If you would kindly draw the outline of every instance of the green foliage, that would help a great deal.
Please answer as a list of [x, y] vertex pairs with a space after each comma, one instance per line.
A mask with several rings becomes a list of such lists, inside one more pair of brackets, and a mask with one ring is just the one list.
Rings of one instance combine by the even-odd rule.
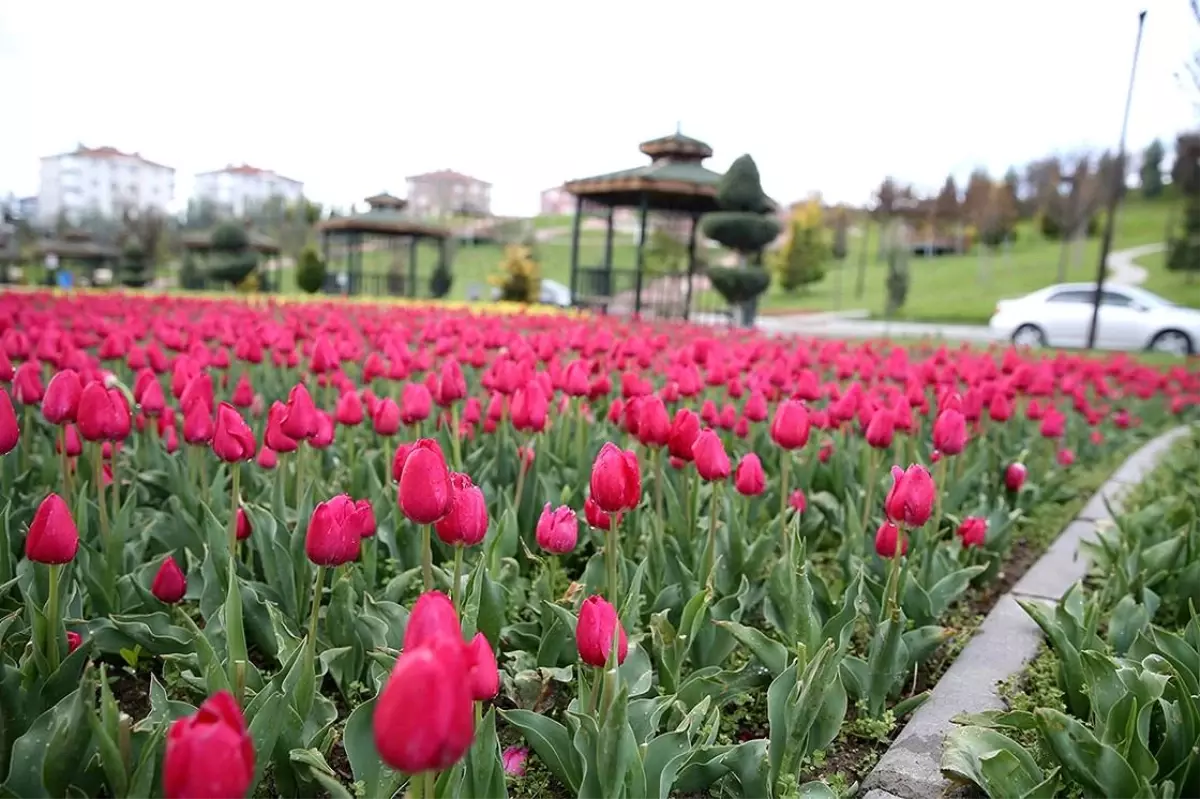
[[321, 290], [325, 282], [326, 276], [326, 265], [313, 247], [306, 247], [302, 252], [296, 267], [296, 281], [299, 288], [307, 293], [312, 294]]
[[680, 240], [667, 231], [657, 227], [651, 233], [644, 251], [645, 267], [648, 272], [662, 274], [686, 272], [688, 265], [688, 246], [686, 242]]
[[909, 270], [908, 266], [909, 254], [907, 231], [901, 222], [892, 229], [887, 259], [888, 274], [886, 280], [887, 298], [886, 313], [889, 317], [894, 315], [904, 306], [909, 288]]
[[437, 264], [430, 277], [429, 284], [430, 296], [435, 299], [442, 299], [448, 295], [453, 285], [453, 275], [450, 263], [452, 257], [448, 252], [445, 257], [439, 257]]
[[751, 256], [754, 261], [759, 260], [762, 250], [777, 238], [781, 229], [779, 221], [773, 216], [756, 215], [743, 212], [720, 211], [707, 214], [701, 219], [702, 230], [707, 237], [734, 251]]
[[770, 274], [760, 267], [709, 267], [706, 272], [713, 287], [728, 303], [736, 305], [754, 300], [765, 292], [770, 282]]
[[749, 154], [743, 154], [732, 163], [720, 182], [716, 200], [722, 210], [752, 214], [763, 214], [770, 213], [771, 207], [762, 189], [760, 175], [755, 162]]
[[1162, 142], [1156, 138], [1143, 152], [1140, 175], [1142, 193], [1148, 200], [1161, 196], [1164, 189], [1162, 170], [1162, 160], [1164, 156], [1164, 148]]
[[823, 224], [820, 203], [813, 200], [795, 208], [789, 222], [789, 237], [774, 260], [774, 269], [778, 276], [779, 283], [785, 292], [791, 293], [810, 284], [819, 282], [826, 276], [825, 264], [832, 254], [827, 232]]
[[218, 252], [233, 253], [239, 253], [247, 249], [250, 243], [249, 235], [243, 226], [237, 223], [228, 222], [218, 225], [211, 234], [211, 249]]
[[149, 284], [153, 278], [153, 267], [152, 260], [145, 251], [140, 244], [131, 242], [123, 248], [120, 267], [120, 282], [127, 287], [140, 288]]
[[242, 284], [258, 266], [258, 256], [250, 247], [250, 239], [244, 227], [235, 223], [222, 223], [211, 233], [210, 248], [207, 258], [207, 274], [210, 279], [235, 285]]

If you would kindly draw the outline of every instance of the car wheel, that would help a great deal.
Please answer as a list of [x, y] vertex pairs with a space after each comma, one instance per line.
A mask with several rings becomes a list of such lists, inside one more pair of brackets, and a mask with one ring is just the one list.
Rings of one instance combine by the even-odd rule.
[[1190, 337], [1184, 332], [1176, 330], [1165, 330], [1156, 334], [1150, 343], [1148, 349], [1152, 351], [1182, 356], [1194, 354], [1193, 344]]
[[1012, 337], [1012, 343], [1017, 346], [1025, 346], [1033, 348], [1038, 348], [1046, 346], [1046, 338], [1044, 333], [1038, 326], [1030, 324], [1024, 324], [1017, 328]]

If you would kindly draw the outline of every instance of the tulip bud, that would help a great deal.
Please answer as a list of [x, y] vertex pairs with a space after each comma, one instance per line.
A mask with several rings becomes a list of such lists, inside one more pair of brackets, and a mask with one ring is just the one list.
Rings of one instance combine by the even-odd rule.
[[778, 405], [770, 429], [770, 434], [773, 441], [783, 449], [792, 450], [802, 448], [806, 445], [810, 434], [811, 423], [807, 409], [803, 403], [797, 400], [785, 400]]
[[432, 524], [446, 515], [450, 510], [453, 497], [449, 471], [439, 446], [434, 439], [421, 439], [416, 442], [408, 452], [403, 463], [399, 479], [398, 502], [400, 508], [407, 518], [418, 524]]
[[1056, 460], [1059, 466], [1063, 468], [1071, 467], [1076, 459], [1073, 450], [1064, 447], [1057, 450], [1056, 455]]
[[45, 564], [60, 564], [67, 563], [74, 559], [79, 545], [79, 537], [77, 527], [65, 502], [57, 493], [51, 493], [41, 502], [30, 524], [25, 543], [25, 555], [32, 561]]
[[692, 447], [700, 431], [700, 419], [694, 412], [686, 408], [681, 408], [676, 413], [672, 421], [668, 438], [668, 449], [671, 456], [689, 462], [693, 459]]
[[389, 397], [384, 397], [377, 401], [372, 417], [372, 425], [376, 434], [387, 437], [395, 434], [399, 429], [401, 422], [401, 410], [394, 400]]
[[402, 390], [399, 408], [399, 419], [406, 425], [413, 425], [428, 418], [432, 408], [432, 398], [429, 390], [425, 384], [417, 382], [411, 382], [405, 384]]
[[252, 532], [252, 526], [248, 516], [243, 508], [238, 507], [236, 518], [236, 539], [240, 541], [249, 538]]
[[575, 548], [578, 537], [578, 522], [575, 511], [566, 506], [560, 506], [552, 511], [550, 503], [546, 503], [537, 523], [536, 538], [539, 547], [552, 554], [567, 554]]
[[80, 633], [73, 631], [67, 631], [66, 634], [68, 655], [77, 650], [82, 643], [82, 637]]
[[967, 439], [966, 417], [959, 410], [949, 408], [938, 414], [933, 426], [932, 435], [934, 447], [944, 455], [956, 455], [961, 453], [965, 447]]
[[468, 646], [468, 679], [473, 700], [482, 701], [494, 698], [499, 693], [499, 675], [494, 652], [485, 635], [479, 631]]
[[789, 497], [789, 504], [797, 514], [803, 514], [806, 509], [807, 503], [805, 493], [801, 490], [796, 488]]
[[936, 489], [928, 471], [918, 464], [914, 464], [903, 470], [893, 465], [892, 472], [894, 482], [885, 502], [885, 508], [888, 518], [895, 522], [902, 522], [909, 527], [918, 527], [927, 522], [931, 514], [934, 502]]
[[16, 414], [11, 400], [6, 390], [0, 388], [0, 456], [6, 455], [14, 449], [18, 442], [20, 435]]
[[281, 402], [277, 400], [270, 405], [267, 414], [267, 421], [264, 436], [264, 446], [278, 453], [287, 453], [295, 451], [298, 446], [298, 442], [286, 434], [282, 428], [282, 423], [287, 414], [287, 407]]
[[335, 413], [336, 421], [342, 426], [358, 426], [364, 419], [364, 412], [362, 400], [357, 391], [347, 391], [340, 396], [337, 402]]
[[474, 715], [467, 649], [457, 629], [453, 636], [441, 635], [414, 649], [405, 647], [377, 700], [372, 723], [376, 749], [381, 759], [392, 768], [411, 775], [447, 769], [463, 757], [472, 743], [474, 732]]
[[1020, 490], [1026, 478], [1027, 472], [1026, 467], [1022, 464], [1018, 463], [1014, 463], [1009, 465], [1006, 469], [1004, 477], [1006, 488], [1011, 492], [1016, 492]]
[[42, 400], [42, 413], [45, 419], [52, 424], [58, 425], [75, 421], [78, 405], [83, 389], [79, 375], [74, 370], [62, 370], [51, 377]]
[[961, 541], [964, 548], [981, 547], [985, 544], [988, 526], [987, 519], [982, 517], [966, 517], [959, 525], [956, 532]]
[[183, 437], [185, 442], [192, 445], [201, 445], [208, 444], [212, 439], [215, 427], [210, 409], [202, 402], [195, 402], [184, 412], [183, 429]]
[[889, 559], [895, 557], [898, 542], [900, 546], [900, 554], [907, 554], [908, 546], [907, 538], [901, 541], [901, 533], [896, 524], [891, 521], [885, 521], [877, 530], [874, 544], [876, 553], [881, 557]]
[[486, 502], [481, 488], [474, 485], [468, 475], [454, 472], [450, 474], [451, 500], [449, 512], [443, 517], [435, 522], [435, 531], [439, 539], [449, 545], [474, 546], [482, 542], [486, 534], [489, 522]]
[[605, 442], [593, 464], [590, 481], [591, 496], [601, 509], [609, 513], [615, 513], [623, 510], [636, 508], [640, 501], [641, 493], [640, 466], [636, 454], [631, 451], [623, 451], [611, 442]]
[[247, 460], [255, 454], [257, 443], [252, 430], [234, 407], [228, 403], [222, 402], [217, 409], [217, 419], [212, 439], [212, 448], [217, 457], [229, 464]]
[[766, 482], [765, 474], [759, 457], [754, 453], [747, 453], [739, 463], [735, 475], [735, 487], [738, 493], [744, 496], [757, 496], [765, 492]]
[[895, 424], [895, 416], [889, 408], [879, 408], [872, 414], [866, 430], [865, 437], [869, 445], [876, 449], [885, 449], [890, 446], [894, 438]]
[[186, 577], [173, 557], [168, 555], [161, 565], [152, 582], [151, 591], [156, 598], [167, 604], [175, 604], [182, 600], [187, 588]]
[[[612, 516], [598, 505], [593, 498], [589, 496], [585, 501], [584, 507], [585, 517], [588, 524], [592, 527], [597, 529], [606, 531], [610, 529], [613, 520]], [[619, 526], [622, 513], [616, 514], [616, 521]]]
[[356, 560], [360, 553], [362, 535], [354, 518], [355, 507], [353, 500], [343, 493], [318, 504], [312, 514], [306, 533], [305, 552], [310, 561], [319, 566], [335, 567]]
[[195, 799], [199, 797], [242, 797], [247, 793], [254, 775], [255, 757], [253, 742], [237, 702], [229, 692], [221, 691], [208, 698], [193, 715], [173, 721], [168, 732], [162, 769], [163, 791], [167, 799]]
[[723, 443], [717, 433], [710, 429], [704, 429], [697, 436], [692, 449], [693, 459], [700, 477], [707, 481], [715, 481], [727, 479], [731, 471], [731, 465]]
[[600, 668], [605, 667], [612, 650], [614, 632], [618, 637], [617, 664], [622, 664], [627, 656], [628, 648], [627, 636], [620, 624], [614, 607], [598, 594], [585, 599], [580, 609], [576, 632], [577, 647], [581, 659], [589, 665]]
[[427, 591], [419, 597], [414, 605], [406, 626], [403, 644], [403, 651], [414, 650], [441, 636], [458, 637], [461, 641], [461, 629], [458, 615], [450, 599], [444, 594], [438, 591]]
[[529, 751], [527, 747], [513, 746], [509, 746], [502, 753], [502, 763], [505, 774], [517, 777], [521, 777], [525, 775], [527, 762]]
[[316, 415], [316, 408], [307, 387], [299, 382], [290, 389], [286, 406], [286, 411], [280, 421], [280, 428], [284, 434], [297, 441], [309, 439], [318, 432], [318, 421]]

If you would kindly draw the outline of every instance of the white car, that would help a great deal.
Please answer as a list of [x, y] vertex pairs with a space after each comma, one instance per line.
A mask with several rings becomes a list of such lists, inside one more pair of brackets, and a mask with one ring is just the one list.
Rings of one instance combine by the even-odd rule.
[[[1146, 290], [1131, 286], [1106, 284], [1103, 288], [1097, 326], [1096, 345], [1100, 349], [1121, 350], [1145, 349], [1182, 355], [1195, 354], [1200, 348], [1200, 311], [1179, 306]], [[1086, 347], [1097, 285], [1093, 282], [1050, 286], [1017, 299], [1000, 300], [990, 321], [990, 329], [998, 339], [1007, 339], [1020, 346]]]
[[[543, 279], [540, 281], [539, 304], [556, 306], [562, 308], [570, 307], [572, 302], [570, 289], [565, 285], [556, 281]], [[501, 295], [500, 288], [492, 288], [492, 299], [497, 302]]]

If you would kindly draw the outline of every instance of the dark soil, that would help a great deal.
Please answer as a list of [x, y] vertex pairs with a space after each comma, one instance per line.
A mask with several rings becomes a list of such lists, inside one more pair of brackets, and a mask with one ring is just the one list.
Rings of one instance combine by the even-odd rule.
[[136, 722], [149, 715], [151, 708], [149, 692], [151, 671], [132, 672], [126, 667], [114, 667], [109, 672], [109, 684], [119, 708]]

